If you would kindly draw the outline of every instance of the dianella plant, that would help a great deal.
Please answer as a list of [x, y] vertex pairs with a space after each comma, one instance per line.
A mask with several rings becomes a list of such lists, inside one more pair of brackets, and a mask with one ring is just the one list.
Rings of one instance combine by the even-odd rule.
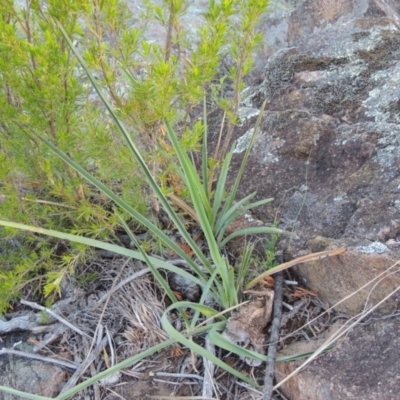
[[[264, 360], [265, 356], [246, 350], [226, 341], [218, 332], [224, 329], [229, 310], [237, 306], [249, 253], [240, 269], [240, 280], [223, 253], [224, 246], [236, 236], [258, 233], [281, 233], [276, 227], [257, 227], [226, 234], [231, 222], [248, 210], [271, 201], [267, 199], [252, 202], [256, 193], [238, 200], [236, 195], [265, 106], [261, 110], [252, 138], [231, 189], [226, 185], [233, 152], [232, 146], [215, 164], [208, 155], [206, 105], [203, 118], [194, 124], [189, 118], [214, 83], [222, 57], [232, 55], [231, 79], [236, 99], [225, 111], [234, 114], [237, 110], [243, 76], [249, 71], [252, 52], [260, 38], [254, 30], [268, 2], [247, 2], [246, 8], [238, 1], [211, 1], [196, 45], [192, 48], [180, 23], [187, 2], [178, 0], [164, 1], [164, 6], [147, 5], [139, 27], [129, 27], [129, 11], [118, 1], [68, 1], [62, 8], [57, 1], [33, 1], [18, 9], [11, 0], [0, 4], [0, 89], [2, 186], [3, 192], [0, 203], [2, 239], [15, 259], [8, 269], [0, 272], [0, 287], [18, 287], [27, 279], [47, 262], [54, 264], [54, 253], [61, 253], [58, 268], [48, 271], [45, 289], [49, 295], [56, 290], [61, 274], [72, 273], [74, 266], [92, 246], [144, 261], [172, 302], [161, 322], [170, 339], [98, 375], [58, 397], [67, 398], [107, 374], [122, 368], [175, 342], [179, 342], [252, 385], [257, 386], [254, 381], [240, 373], [188, 338], [208, 331], [210, 339], [219, 346], [245, 356]], [[133, 221], [186, 261], [188, 268], [182, 269], [143, 250], [132, 226]], [[178, 301], [160, 270], [165, 270], [181, 276], [202, 288], [202, 296], [198, 303]], [[151, 214], [162, 208], [196, 257], [191, 257], [157, 225]], [[183, 210], [200, 226], [206, 242], [206, 252], [195, 242], [181, 217]], [[156, 22], [166, 30], [166, 42], [158, 45], [146, 39], [146, 27]], [[185, 327], [178, 332], [167, 317], [172, 309], [180, 310]], [[118, 242], [117, 229], [125, 229], [137, 250], [127, 249]], [[194, 163], [191, 154], [200, 152], [201, 166]], [[237, 35], [231, 29], [238, 24], [243, 28]], [[183, 310], [189, 308], [195, 311], [190, 319]], [[57, 249], [60, 240], [69, 251]], [[29, 256], [18, 258], [21, 248]], [[142, 201], [143, 193], [153, 200]], [[2, 298], [3, 310], [8, 298]], [[252, 11], [256, 21], [249, 21]], [[151, 213], [146, 208], [150, 203], [153, 208]], [[212, 318], [208, 324], [203, 318]]]

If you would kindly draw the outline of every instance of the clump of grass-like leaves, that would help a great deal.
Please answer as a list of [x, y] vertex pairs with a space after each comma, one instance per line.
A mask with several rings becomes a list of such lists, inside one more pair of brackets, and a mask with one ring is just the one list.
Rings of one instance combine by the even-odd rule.
[[[175, 151], [163, 132], [163, 121], [168, 120], [171, 126], [180, 126], [179, 141], [183, 148], [197, 151], [201, 146], [202, 122], [191, 124], [207, 88], [210, 106], [224, 109], [230, 131], [236, 123], [245, 77], [252, 67], [254, 51], [262, 40], [262, 34], [256, 29], [268, 7], [268, 0], [234, 0], [205, 2], [196, 13], [201, 18], [189, 24], [185, 21], [191, 13], [191, 0], [144, 1], [140, 12], [130, 10], [126, 0], [71, 0], [65, 1], [43, 0], [18, 1], [2, 0], [0, 4], [0, 173], [0, 218], [121, 244], [119, 235], [120, 221], [109, 200], [58, 157], [41, 141], [28, 135], [32, 130], [51, 142], [142, 214], [150, 215], [152, 210], [157, 211], [159, 204], [152, 196], [150, 209], [148, 192], [143, 190], [143, 175], [140, 168], [132, 167], [130, 150], [110, 128], [110, 119], [63, 35], [57, 27], [59, 22], [79, 49], [81, 55], [100, 87], [104, 89], [118, 116], [127, 126], [152, 174], [172, 201], [186, 199], [187, 192], [174, 170]], [[89, 247], [72, 242], [62, 249], [58, 241], [31, 233], [1, 228], [0, 236], [0, 315], [23, 293], [22, 289], [35, 278], [37, 292], [43, 292], [49, 302], [57, 298], [63, 276], [88, 260], [92, 256]], [[222, 60], [228, 60], [230, 68], [221, 74]], [[217, 165], [223, 157], [221, 153], [215, 156]], [[223, 143], [229, 143], [229, 135], [224, 135]]]

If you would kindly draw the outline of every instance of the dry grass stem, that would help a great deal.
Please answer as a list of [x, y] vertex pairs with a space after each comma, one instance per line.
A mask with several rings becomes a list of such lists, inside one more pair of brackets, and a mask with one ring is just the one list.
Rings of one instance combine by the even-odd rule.
[[245, 289], [248, 290], [256, 284], [267, 277], [280, 271], [282, 271], [299, 264], [307, 262], [316, 261], [324, 258], [338, 255], [342, 254], [346, 251], [346, 247], [330, 250], [314, 253], [304, 256], [295, 259], [272, 268], [267, 271], [263, 273], [246, 285]]
[[196, 374], [175, 373], [159, 372], [155, 372], [154, 374], [155, 376], [164, 377], [171, 377], [181, 379], [185, 378], [190, 379], [194, 379], [201, 380], [205, 379], [201, 376]]
[[125, 285], [134, 280], [146, 274], [151, 272], [149, 268], [147, 267], [146, 267], [141, 270], [131, 275], [116, 285], [106, 293], [99, 299], [97, 303], [98, 305], [105, 301], [106, 299]]

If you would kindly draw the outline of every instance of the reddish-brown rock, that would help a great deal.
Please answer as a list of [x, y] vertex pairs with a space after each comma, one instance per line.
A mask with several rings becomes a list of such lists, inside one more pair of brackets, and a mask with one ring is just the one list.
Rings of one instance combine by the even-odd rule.
[[[284, 384], [280, 388], [288, 399], [295, 400], [378, 400], [398, 400], [400, 390], [400, 380], [398, 374], [400, 366], [400, 323], [394, 318], [388, 321], [379, 320], [362, 327], [358, 326], [342, 337], [331, 351], [320, 356], [304, 369]], [[284, 350], [280, 355], [297, 354], [316, 350], [339, 326], [328, 331], [320, 341], [302, 342], [294, 343]], [[305, 360], [287, 363], [283, 362], [276, 364], [276, 378], [279, 382], [299, 366]]]

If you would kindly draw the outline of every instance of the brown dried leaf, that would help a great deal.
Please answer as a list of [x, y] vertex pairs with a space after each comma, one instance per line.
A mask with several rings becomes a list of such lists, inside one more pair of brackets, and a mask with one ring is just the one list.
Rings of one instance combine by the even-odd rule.
[[[266, 338], [264, 330], [271, 319], [275, 291], [268, 289], [263, 292], [263, 296], [258, 296], [257, 299], [251, 300], [240, 307], [237, 312], [233, 312], [227, 323], [223, 336], [232, 342], [241, 345], [248, 349], [261, 353], [265, 353]], [[261, 361], [245, 357], [240, 357], [250, 366], [259, 366]]]
[[297, 287], [295, 291], [291, 296], [294, 298], [299, 298], [307, 296], [317, 297], [315, 292], [312, 291], [301, 287]]
[[177, 344], [171, 348], [170, 353], [173, 358], [178, 358], [184, 355], [184, 351], [183, 351], [181, 346], [178, 344]]
[[177, 291], [173, 291], [173, 292], [175, 296], [178, 301], [182, 301], [183, 297], [181, 292]]

